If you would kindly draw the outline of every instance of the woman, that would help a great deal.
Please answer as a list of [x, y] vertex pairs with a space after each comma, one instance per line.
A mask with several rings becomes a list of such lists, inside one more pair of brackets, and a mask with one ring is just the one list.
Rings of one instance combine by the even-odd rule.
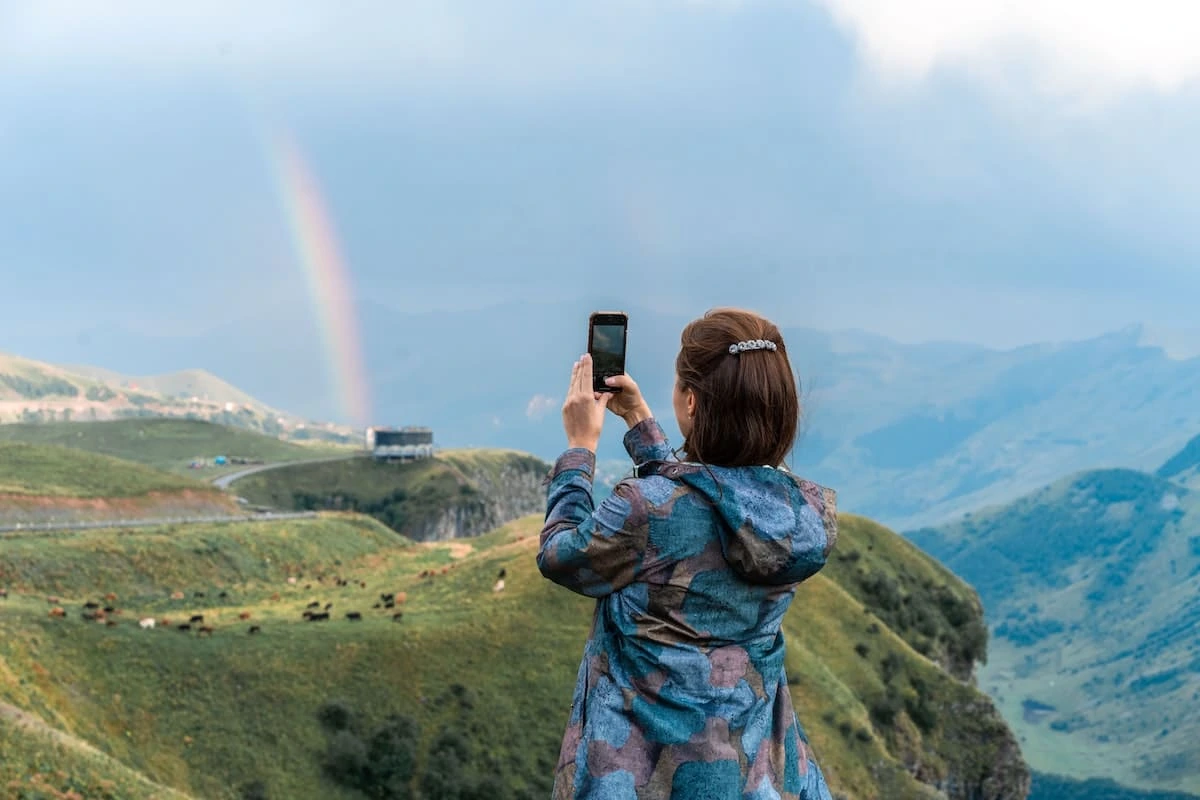
[[[795, 439], [800, 412], [796, 384], [778, 328], [752, 312], [720, 308], [689, 324], [682, 333], [673, 403], [686, 461], [677, 461], [634, 381], [626, 374], [607, 381], [621, 393], [592, 393], [592, 366], [586, 354], [575, 364], [562, 415], [569, 445], [549, 475], [546, 523], [541, 535], [538, 564], [543, 576], [575, 592], [599, 599], [585, 650], [554, 782], [554, 798], [708, 800], [778, 798], [830, 800], [830, 793], [795, 716], [785, 676], [781, 624], [797, 585], [821, 569], [836, 540], [835, 494], [778, 468]], [[636, 466], [635, 477], [621, 481], [597, 508], [591, 493], [597, 447], [607, 408], [630, 426], [623, 441]]]

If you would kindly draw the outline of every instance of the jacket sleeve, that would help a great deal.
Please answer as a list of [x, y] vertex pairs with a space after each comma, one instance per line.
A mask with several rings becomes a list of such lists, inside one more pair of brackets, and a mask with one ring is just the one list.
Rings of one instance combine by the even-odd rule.
[[584, 449], [569, 449], [558, 459], [549, 477], [545, 525], [541, 533], [537, 563], [542, 576], [578, 594], [599, 598], [620, 590], [634, 581], [641, 568], [648, 538], [648, 507], [635, 479], [621, 481], [599, 507], [594, 506], [592, 491], [595, 463], [594, 453]]
[[665, 461], [675, 459], [662, 426], [652, 417], [632, 426], [626, 433], [623, 439], [623, 443], [636, 467], [651, 461]]

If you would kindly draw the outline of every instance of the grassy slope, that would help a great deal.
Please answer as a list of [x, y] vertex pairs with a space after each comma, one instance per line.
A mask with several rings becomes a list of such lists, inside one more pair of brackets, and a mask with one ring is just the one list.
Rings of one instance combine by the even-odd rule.
[[134, 463], [106, 456], [54, 446], [36, 445], [14, 442], [0, 442], [0, 494], [7, 494], [91, 498], [134, 497], [155, 492], [194, 491], [213, 491], [203, 483]]
[[506, 469], [514, 470], [526, 476], [543, 474], [549, 465], [523, 452], [499, 450], [462, 450], [440, 453], [436, 458], [397, 464], [380, 463], [368, 458], [328, 463], [299, 464], [248, 476], [236, 482], [234, 487], [238, 494], [255, 504], [290, 510], [325, 509], [366, 511], [395, 529], [416, 538], [418, 529], [431, 518], [451, 509], [473, 505], [480, 493], [501, 495], [515, 491], [515, 484], [506, 485], [501, 475]]
[[[993, 696], [1018, 735], [1034, 769], [1077, 777], [1101, 776], [1140, 788], [1200, 792], [1200, 756], [1193, 745], [1200, 735], [1200, 719], [1194, 714], [1200, 690], [1200, 499], [1197, 495], [1151, 475], [1124, 470], [1105, 470], [1073, 476], [1007, 506], [974, 515], [953, 527], [913, 532], [912, 539], [980, 590], [994, 634], [987, 667], [981, 671], [980, 685]], [[1027, 702], [1046, 704], [1046, 713], [1029, 714]]]
[[0, 425], [0, 440], [55, 445], [93, 452], [140, 463], [159, 469], [189, 475], [211, 477], [237, 470], [243, 467], [208, 468], [201, 473], [188, 468], [195, 458], [210, 460], [219, 455], [275, 462], [285, 462], [340, 455], [349, 452], [345, 447], [294, 444], [253, 432], [197, 420], [155, 418], [89, 422], [70, 422]]
[[[263, 779], [275, 798], [347, 798], [357, 796], [321, 780], [315, 758], [325, 740], [312, 715], [323, 701], [341, 697], [376, 721], [391, 710], [415, 716], [427, 743], [447, 715], [460, 714], [477, 735], [474, 755], [493, 767], [517, 796], [546, 796], [593, 604], [542, 579], [533, 563], [540, 518], [527, 518], [467, 543], [413, 544], [364, 517], [325, 517], [318, 520], [118, 533], [96, 532], [13, 539], [0, 552], [0, 581], [22, 592], [0, 607], [0, 700], [35, 712], [57, 727], [82, 737], [149, 778], [206, 797], [233, 797], [228, 787]], [[837, 792], [852, 798], [935, 797], [900, 765], [919, 761], [929, 781], [951, 769], [964, 780], [998, 760], [991, 743], [1002, 733], [977, 691], [950, 678], [855, 599], [833, 569], [801, 587], [785, 626], [789, 641], [787, 667], [800, 717]], [[132, 621], [145, 612], [177, 619], [201, 609], [219, 630], [211, 640], [167, 630], [141, 631]], [[115, 629], [82, 622], [76, 604], [109, 590], [118, 593], [127, 618]], [[369, 606], [380, 591], [406, 591], [405, 617], [399, 625]], [[865, 550], [876, 534], [866, 522], [848, 516], [843, 523], [843, 547]], [[300, 612], [309, 600], [333, 601], [335, 620], [321, 624], [301, 623]], [[936, 717], [923, 735], [903, 709], [905, 700], [919, 706], [915, 683]], [[40, 595], [49, 591], [71, 598], [71, 619], [50, 620]], [[321, 573], [365, 580], [369, 588], [303, 587]], [[891, 684], [901, 707], [890, 725], [871, 720]], [[476, 701], [457, 711], [441, 702], [457, 683]], [[230, 605], [216, 608], [191, 596], [198, 589], [212, 598], [218, 587], [230, 592]], [[245, 608], [265, 632], [249, 638], [234, 616]], [[508, 570], [506, 591], [493, 594], [491, 584], [501, 567]], [[352, 624], [337, 616], [347, 610], [362, 610], [368, 619]], [[420, 571], [444, 566], [449, 574], [420, 579]], [[951, 581], [951, 591], [965, 599], [970, 590]], [[189, 592], [187, 602], [168, 599], [175, 590]], [[285, 578], [298, 572], [304, 575], [294, 587]]]

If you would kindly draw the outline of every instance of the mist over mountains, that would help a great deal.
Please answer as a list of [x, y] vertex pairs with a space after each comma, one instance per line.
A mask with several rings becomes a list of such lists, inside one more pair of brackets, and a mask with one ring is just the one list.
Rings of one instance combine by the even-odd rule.
[[[1200, 359], [1170, 358], [1139, 326], [1076, 342], [1036, 344], [1005, 351], [952, 342], [906, 344], [864, 332], [826, 332], [784, 325], [784, 335], [802, 384], [806, 420], [791, 466], [839, 491], [846, 508], [903, 529], [936, 524], [983, 505], [1004, 502], [1074, 471], [1108, 466], [1154, 469], [1200, 429], [1200, 408], [1190, 401], [1200, 389]], [[376, 425], [432, 425], [441, 446], [510, 446], [552, 459], [564, 446], [558, 411], [572, 361], [586, 348], [586, 314], [598, 308], [621, 308], [631, 313], [628, 366], [676, 443], [679, 437], [669, 407], [680, 330], [692, 317], [652, 310], [615, 297], [592, 297], [588, 302], [526, 303], [452, 312], [400, 313], [374, 303], [362, 304], [360, 317]], [[322, 338], [306, 308], [265, 304], [261, 316], [185, 335], [155, 336], [115, 327], [22, 342], [12, 330], [0, 347], [47, 361], [90, 364], [137, 375], [196, 366], [211, 371], [271, 405], [312, 418], [342, 420]], [[612, 419], [600, 448], [602, 460], [624, 460], [619, 422]]]

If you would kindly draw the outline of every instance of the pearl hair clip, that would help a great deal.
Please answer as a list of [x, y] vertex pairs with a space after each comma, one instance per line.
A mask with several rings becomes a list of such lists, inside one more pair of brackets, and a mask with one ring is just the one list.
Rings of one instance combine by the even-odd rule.
[[773, 341], [760, 339], [745, 341], [730, 345], [729, 350], [730, 354], [736, 354], [747, 351], [764, 349], [774, 351], [777, 349], [777, 345]]

